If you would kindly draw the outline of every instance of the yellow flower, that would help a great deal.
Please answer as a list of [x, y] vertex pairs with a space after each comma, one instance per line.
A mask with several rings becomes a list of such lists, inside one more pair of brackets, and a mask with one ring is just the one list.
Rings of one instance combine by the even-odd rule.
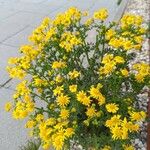
[[116, 125], [115, 127], [111, 128], [112, 138], [115, 139], [113, 140], [122, 139], [122, 132], [121, 127], [120, 127]]
[[107, 125], [105, 126], [111, 128], [116, 125], [120, 125], [121, 121], [120, 117], [122, 116], [118, 115], [113, 115], [115, 116], [111, 117], [111, 119], [106, 121], [105, 125]]
[[103, 21], [108, 17], [108, 13], [107, 9], [103, 8], [104, 9], [100, 9], [100, 10], [95, 12], [94, 15], [94, 19], [102, 20]]
[[50, 147], [50, 143], [44, 143], [42, 146], [42, 147], [44, 150], [48, 150]]
[[83, 91], [79, 91], [77, 95], [77, 99], [78, 101], [82, 101], [82, 98], [83, 100], [86, 96], [86, 93]]
[[113, 54], [105, 54], [105, 55], [102, 60], [102, 63], [105, 64], [112, 62], [113, 58], [114, 58]]
[[11, 57], [10, 59], [9, 57], [8, 64], [12, 65], [10, 64], [17, 64], [19, 59], [16, 57]]
[[135, 150], [135, 148], [131, 145], [125, 145], [123, 146], [124, 150]]
[[80, 76], [80, 72], [79, 72], [75, 70], [69, 72], [69, 77], [72, 79], [74, 79]]
[[86, 114], [88, 117], [92, 117], [96, 116], [96, 111], [94, 107], [91, 107], [87, 108]]
[[21, 110], [18, 109], [14, 110], [12, 114], [14, 119], [25, 119], [23, 118], [27, 117], [28, 113], [26, 110]]
[[54, 36], [56, 32], [56, 28], [51, 28], [47, 33], [45, 37], [46, 42], [47, 41], [52, 37], [53, 37], [53, 34]]
[[115, 56], [114, 59], [115, 62], [118, 63], [124, 63], [125, 61], [123, 57], [119, 56]]
[[98, 87], [96, 88], [93, 86], [92, 85], [89, 92], [90, 94], [93, 98], [98, 98], [101, 94]]
[[74, 134], [75, 134], [74, 129], [72, 128], [67, 128], [65, 131], [65, 136], [70, 137]]
[[82, 43], [80, 38], [77, 38], [76, 35], [75, 35], [70, 32], [66, 32], [62, 34], [61, 41], [59, 45], [60, 47], [65, 49], [67, 51], [65, 52], [69, 52], [72, 51], [73, 47]]
[[100, 150], [111, 150], [111, 147], [107, 145], [106, 145]]
[[22, 69], [21, 70], [20, 66], [15, 66], [17, 67], [7, 67], [6, 69], [8, 72], [10, 77], [13, 78], [17, 78], [21, 80], [26, 76], [26, 72]]
[[25, 124], [25, 128], [33, 128], [36, 124], [36, 122], [32, 120], [30, 120]]
[[51, 126], [55, 124], [56, 123], [56, 119], [54, 118], [48, 118], [45, 123], [47, 126]]
[[126, 14], [122, 17], [121, 22], [121, 26], [123, 29], [127, 28], [131, 26], [140, 26], [143, 20], [141, 16], [136, 15], [132, 14]]
[[9, 112], [11, 110], [12, 106], [11, 102], [7, 102], [5, 105], [5, 111]]
[[98, 100], [98, 103], [101, 107], [101, 105], [105, 104], [105, 97], [101, 94], [100, 94], [97, 100]]
[[31, 101], [30, 101], [26, 103], [26, 110], [29, 112], [33, 112], [35, 105], [35, 103]]
[[56, 123], [56, 119], [51, 117], [52, 118], [48, 118], [45, 122], [46, 125], [48, 126], [52, 126]]
[[65, 106], [67, 106], [69, 104], [70, 100], [69, 99], [71, 98], [66, 95], [61, 94], [61, 95], [57, 97], [57, 104], [62, 107]]
[[78, 92], [77, 96], [77, 100], [83, 104], [84, 105], [89, 106], [91, 102], [89, 97], [87, 97], [86, 93], [83, 91], [79, 91], [81, 92]]
[[129, 74], [128, 70], [125, 68], [126, 69], [122, 69], [120, 70], [123, 76], [127, 77]]
[[62, 135], [54, 135], [56, 136], [52, 136], [52, 141], [53, 145], [56, 150], [62, 150], [64, 143], [64, 136]]
[[122, 130], [122, 139], [128, 139], [128, 129], [125, 127], [123, 127]]
[[124, 41], [123, 44], [124, 49], [127, 50], [131, 50], [133, 47], [133, 43], [132, 42], [128, 40], [129, 41]]
[[107, 75], [111, 73], [115, 68], [115, 64], [112, 60], [112, 62], [105, 64], [104, 67], [100, 67], [99, 72], [101, 74]]
[[150, 71], [150, 67], [149, 64], [143, 63], [138, 63], [133, 65], [133, 69], [137, 71], [137, 73], [135, 75], [135, 79], [139, 82], [143, 82], [144, 78], [150, 74], [149, 69]]
[[61, 75], [57, 75], [55, 79], [56, 82], [61, 83], [63, 81], [63, 77]]
[[132, 121], [139, 121], [146, 118], [146, 113], [143, 111], [139, 112], [132, 112], [130, 115]]
[[136, 44], [136, 46], [135, 44], [133, 48], [137, 50], [140, 50], [142, 46], [141, 44]]
[[125, 128], [130, 131], [132, 124], [133, 123], [129, 121], [128, 123], [126, 116], [122, 121], [121, 124], [122, 128]]
[[63, 88], [63, 86], [57, 86], [53, 91], [53, 92], [55, 96], [58, 95], [62, 94]]
[[48, 26], [51, 21], [52, 20], [48, 17], [45, 17], [42, 22], [43, 27], [44, 26]]
[[42, 114], [37, 114], [36, 119], [37, 122], [40, 122], [44, 120], [44, 115]]
[[85, 23], [86, 26], [90, 26], [94, 21], [93, 18], [89, 18], [91, 19], [87, 19]]
[[109, 40], [117, 33], [112, 29], [109, 29], [106, 33], [106, 39]]
[[52, 68], [55, 69], [63, 68], [66, 67], [66, 63], [62, 61], [54, 61], [52, 64]]
[[137, 132], [139, 131], [140, 127], [138, 124], [131, 124], [130, 128], [129, 129], [130, 131]]
[[60, 113], [60, 117], [63, 119], [67, 119], [69, 116], [69, 110], [65, 109], [62, 109]]
[[116, 113], [118, 110], [119, 109], [117, 104], [113, 103], [110, 103], [106, 105], [106, 108], [108, 112], [112, 113]]
[[70, 84], [69, 89], [72, 93], [75, 93], [77, 90], [77, 85], [71, 85]]
[[115, 48], [118, 48], [122, 46], [122, 41], [123, 43], [122, 39], [118, 39], [113, 37], [113, 38], [110, 39], [109, 44], [111, 46]]

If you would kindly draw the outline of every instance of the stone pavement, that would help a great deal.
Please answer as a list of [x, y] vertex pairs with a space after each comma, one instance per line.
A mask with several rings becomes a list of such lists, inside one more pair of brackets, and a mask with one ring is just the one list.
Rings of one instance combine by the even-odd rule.
[[[7, 67], [7, 62], [9, 57], [18, 56], [18, 48], [22, 45], [27, 43], [27, 39], [30, 34], [35, 27], [38, 26], [44, 17], [48, 16], [52, 18], [59, 12], [63, 12], [64, 11], [71, 6], [75, 6], [83, 10], [87, 10], [91, 13], [94, 11], [104, 7], [108, 9], [110, 15], [109, 20], [113, 20], [117, 13], [121, 14], [120, 10], [123, 10], [123, 6], [117, 6], [117, 0], [102, 0], [58, 0], [60, 1], [54, 0], [0, 0], [0, 85], [2, 85], [5, 81], [9, 79], [7, 72], [5, 70], [6, 65]], [[24, 144], [27, 139], [27, 132], [24, 128], [24, 122], [20, 121], [16, 121], [12, 120], [11, 115], [4, 112], [3, 108], [6, 101], [11, 101], [11, 96], [13, 92], [13, 88], [15, 87], [15, 83], [16, 82], [12, 81], [7, 84], [8, 88], [0, 88], [0, 146], [0, 150], [17, 150], [20, 145]], [[124, 6], [127, 0], [124, 0], [123, 3]]]

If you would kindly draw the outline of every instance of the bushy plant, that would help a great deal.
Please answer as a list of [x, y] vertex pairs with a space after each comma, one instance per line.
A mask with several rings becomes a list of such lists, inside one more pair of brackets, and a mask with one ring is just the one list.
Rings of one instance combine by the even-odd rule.
[[[56, 150], [67, 149], [71, 149], [70, 143], [73, 142], [81, 145], [84, 149], [107, 150], [123, 150], [121, 149], [130, 150], [134, 149], [131, 144], [131, 140], [135, 138], [140, 129], [139, 122], [146, 118], [146, 114], [143, 110], [139, 110], [136, 106], [137, 96], [142, 90], [144, 86], [149, 86], [149, 65], [142, 62], [130, 65], [130, 61], [135, 57], [136, 51], [140, 51], [144, 35], [146, 31], [142, 26], [142, 17], [130, 14], [127, 14], [122, 17], [120, 24], [113, 22], [106, 25], [105, 22], [108, 16], [108, 11], [105, 9], [101, 9], [95, 12], [92, 18], [86, 19], [88, 12], [82, 12], [76, 8], [72, 7], [64, 13], [58, 14], [54, 20], [45, 18], [40, 26], [34, 30], [29, 39], [31, 44], [20, 47], [21, 57], [11, 58], [8, 60], [10, 65], [7, 69], [11, 78], [18, 78], [22, 81], [16, 86], [16, 90], [13, 96], [14, 101], [7, 103], [5, 107], [6, 111], [11, 111], [14, 119], [19, 120], [29, 117], [25, 127], [31, 129], [31, 135], [40, 138], [44, 149], [49, 149], [52, 145]], [[89, 31], [95, 31], [93, 40], [89, 41]], [[85, 17], [84, 21], [81, 19]]]

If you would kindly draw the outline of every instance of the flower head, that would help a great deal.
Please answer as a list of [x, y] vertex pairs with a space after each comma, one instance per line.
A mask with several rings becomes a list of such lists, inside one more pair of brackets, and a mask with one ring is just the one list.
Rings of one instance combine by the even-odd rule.
[[113, 103], [109, 103], [111, 104], [106, 104], [106, 108], [108, 112], [112, 113], [116, 113], [118, 110], [119, 109], [117, 104]]

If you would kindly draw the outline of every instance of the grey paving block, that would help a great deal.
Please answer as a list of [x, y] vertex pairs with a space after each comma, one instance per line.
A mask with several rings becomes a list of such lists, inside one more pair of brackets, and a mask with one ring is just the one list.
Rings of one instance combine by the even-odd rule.
[[27, 27], [27, 25], [16, 23], [18, 22], [11, 22], [7, 21], [5, 22], [1, 22], [0, 25], [0, 34], [1, 32], [0, 37], [0, 42], [1, 42], [7, 39], [8, 38], [9, 38], [17, 33], [21, 31]]
[[30, 36], [31, 34], [34, 29], [34, 27], [29, 26], [20, 32], [9, 38], [2, 43], [8, 45], [9, 45], [17, 47], [21, 47], [19, 46], [23, 45], [30, 43], [28, 41], [29, 34]]
[[40, 16], [39, 14], [34, 14], [25, 12], [21, 12], [19, 13], [14, 15], [8, 18], [7, 18], [0, 22], [0, 42], [1, 42], [11, 37], [19, 32], [23, 30], [27, 27], [30, 25], [28, 24], [33, 24], [35, 20], [40, 20], [38, 19], [43, 18], [43, 15]]
[[41, 3], [46, 1], [44, 0], [31, 0], [33, 1], [29, 0], [25, 0], [27, 1], [21, 0], [20, 1], [20, 2], [29, 3], [29, 4], [34, 3], [34, 4], [37, 3]]
[[2, 8], [0, 10], [0, 22], [4, 19], [5, 19], [14, 15], [19, 11], [15, 10], [14, 10]]

